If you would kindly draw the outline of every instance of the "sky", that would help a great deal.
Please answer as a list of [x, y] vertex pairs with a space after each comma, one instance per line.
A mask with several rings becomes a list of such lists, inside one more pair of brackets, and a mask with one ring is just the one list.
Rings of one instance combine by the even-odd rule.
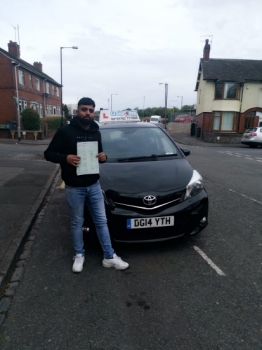
[[165, 107], [165, 85], [159, 83], [168, 84], [168, 94], [167, 107], [196, 104], [195, 86], [200, 58], [202, 58], [205, 39], [209, 39], [211, 43], [210, 58], [262, 59], [261, 34], [262, 30], [262, 0], [92, 0], [7, 0], [1, 0], [0, 29], [0, 47], [7, 51], [9, 40], [18, 41], [18, 31], [13, 28], [19, 26], [20, 50], [22, 59], [32, 64], [36, 61], [42, 62], [44, 73], [61, 83], [60, 47], [78, 46], [77, 50], [66, 48], [62, 49], [63, 102], [67, 104], [75, 103], [82, 97], [91, 97], [96, 103], [96, 109], [109, 107], [115, 110], [130, 108]]

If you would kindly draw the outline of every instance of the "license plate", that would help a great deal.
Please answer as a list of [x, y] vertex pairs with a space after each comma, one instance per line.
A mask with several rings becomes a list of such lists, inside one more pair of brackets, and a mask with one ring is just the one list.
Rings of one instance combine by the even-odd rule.
[[249, 138], [249, 136], [247, 135], [243, 136], [246, 138]]
[[127, 219], [127, 229], [135, 229], [150, 228], [163, 227], [170, 226], [174, 226], [174, 216], [167, 216], [165, 217], [159, 217], [143, 218]]

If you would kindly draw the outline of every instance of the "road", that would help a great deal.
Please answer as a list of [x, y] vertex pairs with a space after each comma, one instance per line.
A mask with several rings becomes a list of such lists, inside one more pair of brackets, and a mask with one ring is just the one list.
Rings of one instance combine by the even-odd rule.
[[192, 152], [188, 159], [203, 176], [210, 201], [209, 225], [202, 233], [187, 240], [149, 244], [116, 246], [117, 254], [130, 263], [130, 269], [123, 271], [108, 270], [101, 267], [102, 254], [100, 248], [88, 241], [85, 268], [79, 276], [71, 273], [73, 253], [69, 235], [69, 217], [59, 177], [53, 187], [52, 194], [32, 232], [36, 237], [30, 256], [25, 265], [25, 271], [5, 320], [0, 329], [0, 349], [89, 349], [93, 350], [198, 349], [262, 349], [262, 214], [262, 193], [261, 189], [262, 161], [262, 149], [214, 147], [188, 147]]

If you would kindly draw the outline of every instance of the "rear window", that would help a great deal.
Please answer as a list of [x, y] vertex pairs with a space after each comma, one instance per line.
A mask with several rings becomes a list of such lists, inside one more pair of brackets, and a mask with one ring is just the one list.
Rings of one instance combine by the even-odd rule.
[[257, 130], [257, 128], [249, 128], [251, 129], [247, 129], [246, 132], [247, 133], [256, 132]]

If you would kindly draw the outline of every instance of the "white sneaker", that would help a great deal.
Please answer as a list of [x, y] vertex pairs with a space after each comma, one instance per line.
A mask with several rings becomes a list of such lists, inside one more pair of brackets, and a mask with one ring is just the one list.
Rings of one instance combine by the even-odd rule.
[[84, 255], [80, 254], [76, 254], [74, 258], [73, 257], [74, 263], [72, 269], [72, 271], [78, 273], [82, 271], [83, 270], [83, 266], [85, 259]]
[[113, 258], [109, 259], [105, 259], [105, 257], [102, 262], [103, 267], [109, 268], [113, 267], [117, 270], [123, 270], [129, 267], [129, 264], [125, 262], [119, 257], [115, 254], [113, 254]]

